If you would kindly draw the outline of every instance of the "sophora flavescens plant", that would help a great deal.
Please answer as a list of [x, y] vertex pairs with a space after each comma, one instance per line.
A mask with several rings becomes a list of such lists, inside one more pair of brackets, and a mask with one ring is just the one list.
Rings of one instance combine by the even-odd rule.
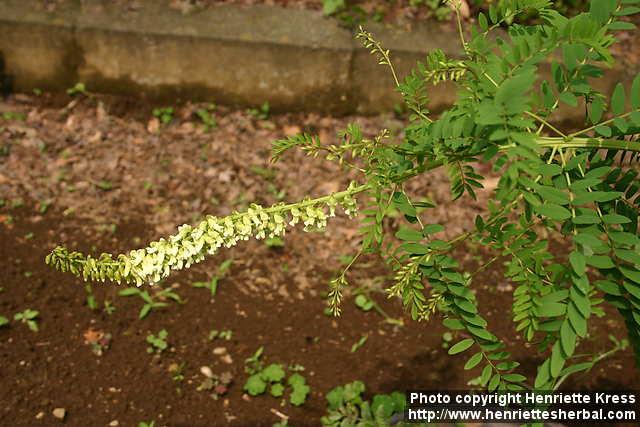
[[[357, 37], [389, 71], [412, 116], [401, 141], [395, 141], [385, 129], [374, 138], [365, 138], [357, 125], [349, 125], [335, 145], [325, 145], [316, 136], [301, 135], [273, 142], [273, 161], [277, 161], [291, 149], [299, 149], [311, 156], [322, 156], [360, 174], [360, 180], [339, 193], [265, 208], [256, 205], [225, 218], [208, 217], [196, 226], [182, 225], [176, 235], [118, 256], [103, 254], [97, 258], [58, 247], [46, 259], [48, 264], [91, 281], [102, 280], [142, 284], [153, 283], [220, 250], [252, 237], [282, 236], [288, 226], [303, 223], [305, 228], [323, 228], [338, 206], [349, 215], [356, 214], [356, 194], [367, 203], [361, 211], [362, 253], [379, 252], [396, 273], [387, 294], [400, 298], [414, 320], [425, 320], [440, 312], [446, 326], [464, 338], [450, 348], [449, 354], [470, 353], [464, 369], [480, 369], [479, 383], [491, 390], [532, 388], [549, 390], [557, 388], [569, 374], [588, 369], [608, 353], [593, 355], [577, 354], [576, 348], [588, 335], [591, 316], [605, 316], [604, 304], [610, 304], [621, 312], [640, 363], [640, 240], [638, 236], [639, 188], [635, 167], [640, 151], [640, 74], [628, 88], [618, 83], [611, 94], [596, 90], [594, 85], [615, 62], [611, 50], [618, 32], [635, 29], [624, 17], [640, 12], [640, 0], [593, 0], [588, 11], [568, 19], [552, 8], [549, 0], [502, 0], [466, 28], [458, 17], [458, 31], [463, 53], [462, 58], [450, 58], [440, 51], [430, 52], [411, 74], [401, 79], [396, 72], [390, 54], [373, 35], [360, 28]], [[506, 351], [503, 340], [492, 333], [473, 292], [477, 273], [498, 260], [505, 263], [505, 278], [515, 284], [511, 319], [527, 341], [534, 341], [545, 358], [533, 380], [517, 372], [519, 363]], [[451, 177], [451, 198], [474, 197], [485, 181], [477, 165], [489, 164], [499, 180], [484, 214], [476, 217], [474, 228], [448, 240], [433, 237], [445, 227], [427, 221], [433, 204], [406, 193], [405, 183], [443, 167]], [[476, 271], [464, 271], [453, 255], [453, 249], [469, 240], [483, 246], [495, 254]], [[458, 87], [456, 103], [436, 117], [427, 108], [429, 87], [445, 81]], [[556, 111], [562, 106], [584, 111], [584, 123], [578, 131], [565, 131]], [[337, 316], [348, 267], [330, 285], [329, 304]], [[393, 209], [402, 213], [407, 223], [389, 237], [382, 222]], [[550, 251], [549, 239], [561, 242], [565, 251]], [[517, 19], [524, 14], [529, 17], [525, 25]]]

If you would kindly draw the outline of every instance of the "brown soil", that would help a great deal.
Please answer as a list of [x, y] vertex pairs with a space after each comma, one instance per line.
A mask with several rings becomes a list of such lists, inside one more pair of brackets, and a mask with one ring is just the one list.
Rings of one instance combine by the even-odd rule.
[[[151, 118], [151, 108], [125, 100], [105, 97], [53, 98], [46, 95], [39, 97], [16, 96], [0, 105], [0, 112], [22, 112], [27, 120], [0, 120], [0, 193], [5, 204], [0, 210], [0, 314], [9, 318], [28, 307], [40, 311], [38, 333], [15, 321], [0, 330], [0, 419], [13, 426], [58, 425], [53, 408], [66, 408], [65, 426], [106, 426], [116, 420], [120, 426], [136, 426], [139, 421], [156, 420], [156, 426], [269, 426], [280, 419], [270, 410], [275, 409], [291, 417], [290, 425], [318, 425], [326, 403], [323, 395], [333, 387], [358, 379], [366, 382], [369, 394], [414, 388], [435, 389], [464, 389], [477, 372], [463, 372], [464, 356], [449, 357], [443, 347], [443, 329], [438, 318], [416, 324], [405, 317], [405, 327], [392, 326], [375, 312], [361, 312], [350, 297], [344, 302], [344, 313], [338, 320], [325, 316], [322, 295], [331, 276], [340, 268], [340, 255], [353, 254], [358, 245], [357, 224], [340, 217], [331, 222], [327, 234], [307, 234], [298, 229], [287, 234], [283, 248], [269, 248], [263, 242], [249, 241], [170, 278], [161, 287], [172, 287], [184, 299], [139, 321], [140, 299], [117, 297], [120, 288], [111, 284], [93, 285], [101, 310], [89, 310], [82, 281], [54, 271], [44, 264], [44, 256], [57, 244], [84, 251], [124, 251], [174, 231], [177, 224], [193, 222], [206, 213], [224, 215], [254, 200], [266, 205], [282, 199], [290, 201], [343, 188], [351, 177], [333, 165], [292, 152], [273, 168], [268, 162], [269, 141], [301, 131], [317, 132], [326, 143], [351, 119], [359, 122], [367, 135], [387, 126], [396, 136], [403, 123], [392, 117], [338, 119], [313, 115], [283, 115], [260, 121], [243, 111], [216, 110], [217, 129], [205, 133], [193, 112], [204, 105], [181, 105], [169, 126]], [[269, 396], [243, 397], [244, 361], [263, 345], [266, 362], [303, 365], [312, 396], [298, 408]], [[482, 310], [495, 334], [505, 339], [530, 376], [542, 358], [533, 345], [523, 344], [509, 320], [510, 286], [497, 269], [485, 271], [475, 284]], [[491, 192], [481, 191], [479, 203], [449, 203], [447, 178], [438, 171], [409, 189], [415, 194], [426, 194], [441, 205], [430, 212], [429, 221], [446, 224], [453, 235], [468, 227]], [[633, 389], [640, 383], [629, 349], [606, 360], [590, 373], [578, 375], [565, 385], [567, 389]], [[601, 352], [610, 346], [607, 335], [625, 336], [624, 328], [617, 314], [593, 320], [592, 335], [580, 350]], [[389, 273], [377, 257], [365, 258], [350, 276], [354, 286], [389, 284]], [[199, 369], [205, 365], [218, 374], [229, 370], [235, 379], [228, 393], [216, 401], [205, 391], [196, 391], [204, 378]], [[190, 283], [211, 278], [222, 259], [235, 258], [230, 274], [222, 280], [213, 301], [206, 290], [193, 288]], [[147, 353], [146, 335], [167, 328], [171, 348], [157, 357]], [[111, 346], [97, 357], [84, 342], [88, 329], [112, 334]], [[402, 317], [399, 302], [374, 293], [381, 307], [393, 317]], [[458, 254], [470, 268], [483, 256], [481, 248], [467, 247]], [[232, 329], [231, 341], [207, 339], [210, 329]], [[171, 363], [186, 364], [183, 381], [175, 382], [168, 370]], [[354, 354], [351, 346], [367, 333], [369, 340]], [[106, 298], [117, 308], [110, 316], [101, 309]], [[230, 359], [214, 353], [216, 347], [225, 347]]]

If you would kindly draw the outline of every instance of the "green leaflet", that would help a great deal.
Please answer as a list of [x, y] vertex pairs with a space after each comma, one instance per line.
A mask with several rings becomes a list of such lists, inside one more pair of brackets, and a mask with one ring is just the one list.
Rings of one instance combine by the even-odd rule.
[[418, 241], [422, 240], [423, 236], [421, 232], [405, 227], [401, 227], [400, 229], [395, 235], [398, 239], [408, 241]]
[[634, 79], [631, 88], [631, 107], [636, 110], [640, 109], [640, 72]]
[[475, 367], [480, 363], [483, 358], [482, 352], [478, 352], [473, 355], [466, 363], [464, 367], [465, 370], [469, 370], [474, 368]]
[[466, 312], [472, 314], [477, 313], [477, 309], [474, 304], [465, 299], [458, 298], [454, 298], [454, 304], [461, 309]]
[[627, 268], [623, 267], [619, 267], [620, 272], [628, 279], [634, 282], [638, 285], [640, 286], [640, 271]]
[[567, 308], [566, 304], [554, 302], [546, 302], [535, 308], [536, 315], [539, 317], [553, 317], [560, 316], [565, 314]]
[[497, 373], [493, 375], [493, 376], [489, 382], [487, 387], [488, 391], [493, 391], [497, 389], [500, 383], [501, 378], [500, 374]]
[[473, 339], [468, 338], [459, 342], [454, 345], [448, 350], [448, 354], [453, 355], [463, 352], [473, 345], [474, 342]]
[[548, 186], [539, 186], [536, 191], [542, 197], [543, 201], [547, 202], [550, 204], [565, 205], [569, 203], [569, 199], [568, 195], [564, 191]]
[[583, 295], [578, 291], [577, 291], [575, 286], [570, 289], [570, 297], [571, 301], [575, 306], [584, 318], [588, 318], [591, 313], [591, 307], [589, 299], [587, 296]]
[[565, 364], [566, 358], [563, 353], [559, 342], [556, 342], [552, 349], [550, 361], [550, 373], [552, 377], [558, 377], [563, 368]]
[[611, 97], [611, 105], [612, 111], [614, 115], [620, 115], [624, 112], [625, 108], [625, 93], [623, 85], [620, 83], [618, 83], [615, 88], [613, 93]]
[[430, 225], [426, 225], [423, 229], [423, 233], [425, 236], [443, 231], [445, 230], [445, 227], [439, 224], [428, 224]]
[[610, 281], [597, 281], [596, 284], [597, 288], [604, 292], [604, 293], [617, 296], [621, 296], [623, 295], [619, 285], [617, 283]]
[[572, 356], [574, 352], [576, 344], [577, 336], [569, 322], [565, 320], [562, 324], [560, 331], [560, 341], [564, 354], [568, 357]]
[[543, 362], [543, 364], [539, 366], [536, 378], [534, 384], [534, 388], [542, 390], [547, 389], [546, 385], [547, 385], [550, 379], [551, 372], [550, 371], [550, 360], [548, 359]]
[[448, 328], [454, 330], [460, 330], [465, 329], [465, 326], [463, 322], [458, 319], [448, 318], [443, 321], [443, 325]]
[[584, 338], [587, 333], [587, 325], [586, 320], [582, 313], [577, 309], [573, 302], [567, 305], [567, 316], [571, 325], [573, 329], [579, 337]]
[[604, 101], [600, 97], [595, 98], [591, 104], [591, 107], [589, 111], [589, 116], [592, 123], [599, 123], [603, 115], [604, 109]]
[[586, 257], [580, 252], [574, 251], [569, 254], [569, 260], [574, 270], [577, 275], [584, 275], [586, 270]]
[[622, 260], [630, 263], [640, 267], [640, 253], [631, 250], [623, 249], [615, 249], [615, 255]]
[[536, 212], [540, 214], [553, 220], [560, 221], [566, 220], [571, 217], [571, 212], [567, 209], [559, 205], [550, 203], [546, 203], [535, 208]]
[[639, 299], [640, 299], [640, 287], [637, 283], [627, 282], [629, 281], [624, 281], [623, 286], [625, 290], [635, 297]]

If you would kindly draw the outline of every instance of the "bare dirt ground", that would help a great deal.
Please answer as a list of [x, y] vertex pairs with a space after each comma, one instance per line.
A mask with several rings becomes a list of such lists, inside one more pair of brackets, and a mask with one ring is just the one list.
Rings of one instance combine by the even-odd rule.
[[[294, 152], [275, 165], [269, 163], [270, 141], [303, 131], [319, 134], [324, 144], [336, 141], [336, 133], [350, 121], [359, 122], [367, 136], [386, 126], [398, 138], [404, 122], [392, 116], [332, 118], [310, 114], [283, 115], [261, 119], [245, 111], [212, 110], [218, 127], [207, 131], [195, 112], [207, 104], [178, 106], [168, 125], [153, 117], [151, 107], [133, 100], [89, 95], [76, 97], [45, 95], [38, 96], [17, 95], [0, 104], [0, 311], [7, 318], [27, 308], [39, 310], [38, 333], [15, 321], [0, 330], [0, 417], [15, 426], [60, 425], [51, 411], [64, 407], [66, 426], [136, 426], [139, 421], [155, 420], [157, 426], [271, 425], [280, 419], [272, 409], [290, 417], [290, 425], [316, 425], [326, 406], [324, 395], [334, 387], [360, 378], [372, 393], [418, 388], [431, 389], [462, 389], [478, 373], [461, 371], [465, 356], [448, 356], [443, 345], [443, 329], [438, 318], [416, 324], [403, 315], [399, 302], [375, 291], [390, 283], [389, 271], [375, 255], [364, 259], [350, 276], [354, 287], [366, 286], [389, 317], [404, 318], [404, 326], [389, 324], [379, 313], [359, 311], [350, 295], [344, 303], [344, 315], [336, 319], [324, 315], [324, 294], [329, 280], [358, 246], [357, 222], [342, 217], [332, 220], [325, 234], [289, 231], [282, 247], [269, 247], [263, 242], [249, 241], [170, 278], [156, 289], [172, 288], [183, 299], [138, 320], [141, 299], [116, 295], [121, 288], [112, 284], [94, 284], [93, 291], [99, 306], [95, 311], [87, 307], [84, 284], [78, 279], [54, 271], [44, 264], [44, 256], [59, 243], [85, 252], [125, 251], [174, 232], [178, 224], [195, 222], [205, 214], [224, 215], [255, 201], [264, 205], [337, 191], [357, 176], [344, 173], [335, 165]], [[248, 397], [242, 389], [247, 377], [243, 362], [263, 345], [265, 361], [301, 366], [312, 393], [305, 404], [298, 408], [270, 396]], [[541, 359], [534, 345], [523, 344], [510, 321], [511, 288], [498, 268], [485, 271], [475, 285], [482, 309], [496, 335], [504, 337], [529, 376]], [[449, 202], [447, 174], [436, 172], [411, 184], [410, 192], [431, 197], [439, 206], [430, 211], [430, 222], [446, 224], [450, 236], [467, 229], [490, 195], [491, 180], [477, 201]], [[632, 389], [640, 383], [630, 351], [624, 351], [564, 385], [568, 388]], [[609, 347], [607, 335], [625, 336], [623, 323], [615, 314], [595, 321], [591, 339], [583, 344], [585, 351], [602, 351]], [[209, 390], [197, 390], [205, 379], [202, 366], [217, 374], [229, 372], [234, 380], [227, 392], [214, 401]], [[223, 259], [236, 260], [212, 299], [208, 290], [191, 287], [192, 282], [210, 279]], [[147, 354], [146, 335], [167, 329], [169, 349], [158, 355]], [[458, 254], [469, 267], [482, 259], [482, 248], [469, 246]], [[91, 344], [100, 333], [112, 336], [100, 356], [93, 352]], [[209, 339], [211, 329], [232, 330], [231, 340]], [[175, 379], [172, 369], [183, 364], [183, 379]], [[351, 346], [366, 335], [366, 343], [354, 353]], [[106, 299], [116, 308], [110, 315], [103, 309]], [[392, 230], [398, 226], [392, 218], [387, 225]]]

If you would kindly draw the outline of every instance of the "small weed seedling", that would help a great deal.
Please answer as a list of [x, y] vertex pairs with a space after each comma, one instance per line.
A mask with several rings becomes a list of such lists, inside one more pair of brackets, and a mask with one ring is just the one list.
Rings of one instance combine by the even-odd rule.
[[99, 189], [103, 191], [108, 191], [113, 190], [114, 186], [112, 182], [107, 180], [103, 180], [99, 181], [94, 181], [93, 184]]
[[366, 312], [371, 310], [374, 306], [374, 301], [363, 294], [358, 294], [360, 295], [357, 295], [354, 301], [356, 306], [362, 311]]
[[276, 177], [277, 173], [275, 169], [258, 165], [253, 165], [251, 166], [250, 167], [250, 171], [255, 174], [262, 178], [266, 181], [273, 181]]
[[[368, 292], [363, 290], [362, 288], [355, 289], [356, 296], [354, 300], [355, 305], [360, 311], [367, 312], [374, 310], [380, 314], [384, 318], [387, 323], [399, 326], [403, 326], [403, 322], [402, 319], [397, 319], [393, 318], [386, 313], [373, 299], [369, 297]], [[333, 317], [332, 311], [329, 307], [325, 307], [323, 314], [329, 317]], [[345, 262], [349, 264], [349, 259], [345, 258], [343, 263]], [[325, 294], [323, 297], [327, 298], [329, 294]]]
[[51, 201], [43, 200], [38, 203], [38, 212], [41, 214], [45, 214], [51, 205]]
[[90, 284], [86, 284], [88, 285], [85, 285], [85, 290], [87, 295], [86, 299], [87, 305], [91, 310], [95, 310], [98, 308], [98, 304], [96, 300], [92, 290], [92, 286]]
[[[320, 419], [323, 427], [356, 426], [364, 425], [368, 426], [389, 425], [404, 426], [409, 424], [401, 423], [395, 424], [402, 419], [405, 405], [405, 395], [399, 392], [394, 392], [389, 395], [375, 395], [370, 402], [363, 399], [363, 394], [366, 386], [360, 381], [356, 381], [335, 388], [325, 395], [328, 403], [328, 413]], [[424, 426], [427, 424], [410, 424], [413, 425]]]
[[11, 207], [12, 209], [16, 209], [20, 208], [24, 206], [24, 200], [20, 198], [16, 198], [11, 201]]
[[66, 91], [68, 95], [72, 96], [79, 95], [88, 95], [88, 93], [86, 87], [84, 83], [78, 82], [80, 83], [77, 83]]
[[39, 330], [36, 318], [37, 319], [39, 315], [39, 311], [30, 309], [25, 309], [25, 310], [14, 315], [14, 320], [23, 322], [21, 323], [26, 323], [30, 330], [36, 332]]
[[228, 259], [221, 263], [217, 270], [216, 275], [213, 276], [209, 282], [195, 282], [191, 285], [196, 288], [204, 288], [209, 289], [212, 297], [216, 295], [218, 284], [221, 279], [225, 277], [231, 266], [233, 262], [233, 259]]
[[104, 306], [103, 310], [107, 315], [111, 315], [112, 314], [115, 312], [116, 308], [109, 300], [105, 300], [104, 302]]
[[149, 334], [146, 338], [146, 342], [151, 345], [147, 348], [147, 353], [154, 353], [159, 354], [168, 348], [167, 338], [169, 333], [165, 329], [161, 329], [157, 335]]
[[211, 397], [215, 400], [227, 393], [233, 381], [233, 375], [231, 372], [227, 371], [219, 375], [213, 374], [209, 368], [205, 369], [200, 369], [205, 378], [202, 383], [198, 386], [197, 391], [207, 391], [211, 392]]
[[279, 201], [283, 201], [286, 197], [286, 190], [282, 189], [278, 189], [273, 183], [269, 183], [267, 189], [268, 192], [279, 202]]
[[259, 120], [266, 120], [269, 118], [270, 112], [270, 107], [269, 102], [265, 101], [259, 108], [252, 108], [247, 110], [248, 114]]
[[168, 370], [171, 375], [173, 381], [179, 383], [185, 380], [184, 370], [186, 366], [186, 362], [183, 362], [179, 364], [177, 363], [173, 363], [169, 366]]
[[[245, 371], [251, 374], [244, 385], [244, 389], [250, 396], [257, 396], [263, 394], [268, 391], [271, 396], [279, 398], [284, 396], [286, 386], [284, 380], [286, 376], [285, 370], [282, 364], [274, 363], [264, 367], [260, 359], [263, 350], [262, 346], [253, 356], [245, 360]], [[290, 389], [289, 402], [296, 406], [302, 405], [305, 401], [310, 391], [310, 387], [306, 383], [305, 378], [295, 371], [286, 382]]]
[[360, 288], [355, 291], [357, 294], [354, 300], [354, 302], [357, 308], [364, 312], [374, 310], [384, 318], [385, 322], [394, 325], [399, 326], [403, 326], [404, 322], [400, 319], [393, 318], [376, 303], [369, 295], [369, 291]]
[[162, 124], [166, 124], [170, 123], [173, 119], [174, 113], [175, 112], [173, 107], [166, 107], [162, 108], [157, 108], [153, 109], [152, 113], [154, 117], [158, 118], [159, 120]]
[[[370, 12], [368, 12], [363, 8], [358, 5], [351, 4], [352, 2], [344, 0], [322, 0], [324, 16], [331, 16], [337, 19], [342, 26], [349, 28], [355, 28], [358, 24], [362, 24], [369, 18], [376, 22], [380, 22], [383, 21], [385, 14], [384, 7], [375, 9]], [[440, 2], [440, 0], [435, 0], [436, 2]], [[379, 2], [384, 4], [386, 2]]]
[[453, 11], [452, 7], [447, 4], [438, 0], [410, 0], [414, 3], [418, 3], [415, 5], [425, 4], [428, 8], [431, 16], [435, 17], [436, 20], [441, 21], [446, 21], [450, 19], [452, 15]]
[[1, 327], [5, 326], [9, 324], [9, 322], [8, 318], [4, 317], [5, 316], [0, 316], [0, 327]]
[[[154, 297], [151, 296], [147, 290], [143, 291], [136, 287], [132, 287], [123, 290], [118, 293], [119, 296], [127, 297], [134, 296], [138, 296], [145, 302], [139, 313], [139, 319], [145, 318], [152, 310], [162, 308], [168, 306], [168, 303], [161, 300], [171, 299], [179, 303], [183, 303], [179, 295], [174, 292], [170, 289], [164, 289], [156, 293]], [[160, 298], [160, 301], [156, 300]]]
[[99, 232], [105, 234], [115, 234], [117, 229], [117, 225], [114, 223], [106, 223], [104, 224], [100, 224], [96, 227]]
[[281, 397], [284, 392], [284, 387], [281, 382], [285, 376], [285, 372], [281, 364], [271, 364], [266, 367], [256, 372], [247, 379], [244, 388], [251, 396], [256, 396], [265, 393], [268, 387], [271, 395], [275, 397]]
[[330, 16], [335, 14], [345, 9], [346, 5], [344, 0], [322, 0], [323, 8], [323, 14], [326, 16]]
[[360, 349], [366, 342], [368, 338], [368, 334], [364, 334], [356, 343], [354, 343], [351, 348], [351, 353], [354, 353]]
[[217, 127], [217, 122], [213, 113], [216, 107], [215, 104], [208, 104], [207, 108], [203, 108], [199, 109], [195, 112], [196, 116], [202, 121], [203, 125], [204, 131], [207, 132]]
[[210, 341], [212, 341], [216, 339], [223, 339], [227, 341], [229, 341], [232, 337], [232, 331], [230, 330], [220, 330], [212, 329], [210, 332], [208, 337]]
[[151, 420], [153, 421], [147, 421], [149, 422], [142, 421], [138, 423], [138, 427], [155, 427], [155, 421]]
[[290, 399], [290, 403], [296, 406], [300, 406], [305, 402], [308, 395], [310, 391], [310, 387], [306, 383], [306, 381], [304, 377], [298, 373], [294, 373], [294, 374], [290, 376], [287, 382], [291, 389]]
[[3, 112], [1, 117], [5, 120], [22, 121], [26, 120], [26, 116], [24, 113], [20, 112], [13, 112], [9, 111], [7, 112]]
[[261, 345], [251, 357], [245, 359], [245, 372], [249, 374], [253, 374], [261, 370], [263, 366], [261, 359], [262, 355], [264, 351], [264, 347]]
[[[10, 154], [11, 148], [11, 144], [9, 143], [4, 144], [0, 145], [0, 156], [2, 157], [6, 157]], [[0, 126], [0, 131], [1, 133], [4, 129], [4, 127]]]
[[89, 345], [92, 351], [95, 355], [100, 356], [107, 350], [109, 349], [112, 337], [111, 333], [106, 333], [100, 330], [96, 330], [89, 328], [84, 334], [85, 344]]

